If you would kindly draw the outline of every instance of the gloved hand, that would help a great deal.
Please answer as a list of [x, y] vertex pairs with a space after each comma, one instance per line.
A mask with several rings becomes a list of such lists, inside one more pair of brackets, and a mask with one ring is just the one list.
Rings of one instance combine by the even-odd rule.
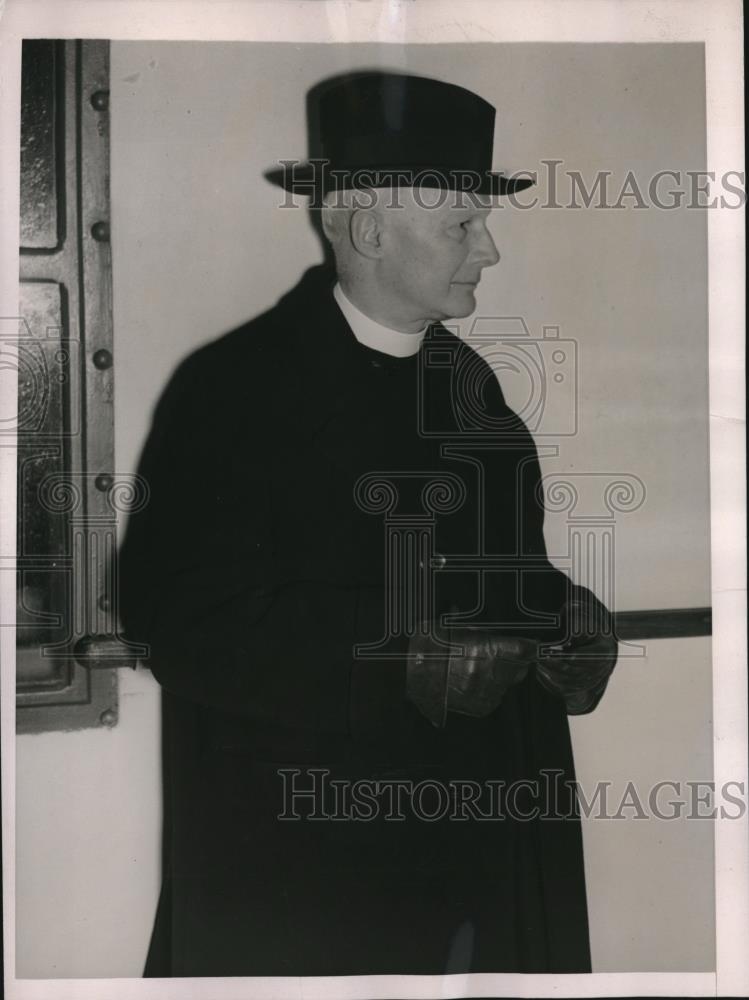
[[601, 699], [617, 660], [618, 644], [612, 628], [611, 616], [603, 604], [589, 590], [578, 588], [579, 596], [565, 603], [561, 611], [566, 637], [561, 646], [540, 648], [535, 674], [544, 688], [564, 700], [568, 714], [584, 714], [593, 710]]
[[434, 636], [418, 635], [411, 639], [408, 652], [407, 681], [407, 696], [436, 727], [444, 727], [448, 710], [475, 717], [486, 716], [497, 708], [508, 689], [525, 678], [537, 655], [537, 643], [524, 637], [500, 635], [484, 629], [457, 628], [449, 630], [449, 642], [444, 633]]

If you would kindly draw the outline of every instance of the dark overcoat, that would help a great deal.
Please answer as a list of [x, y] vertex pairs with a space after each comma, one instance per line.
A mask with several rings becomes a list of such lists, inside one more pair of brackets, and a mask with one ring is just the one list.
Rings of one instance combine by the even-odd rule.
[[[442, 326], [432, 326], [415, 358], [393, 359], [358, 344], [332, 297], [333, 273], [320, 265], [269, 312], [192, 354], [179, 368], [159, 403], [140, 469], [151, 491], [147, 505], [131, 517], [120, 561], [122, 619], [128, 639], [149, 644], [147, 662], [163, 689], [164, 883], [145, 972], [153, 976], [317, 975], [479, 972], [586, 972], [590, 967], [581, 832], [568, 785], [575, 777], [565, 707], [530, 674], [484, 719], [450, 714], [445, 729], [435, 728], [406, 698], [405, 655], [409, 620], [453, 611], [468, 621], [553, 640], [555, 617], [571, 585], [546, 559], [537, 454], [528, 431], [507, 406], [493, 372], [475, 352]], [[364, 788], [358, 812], [345, 795]], [[456, 810], [455, 795], [472, 797], [473, 805]], [[501, 795], [518, 788], [513, 808]]]

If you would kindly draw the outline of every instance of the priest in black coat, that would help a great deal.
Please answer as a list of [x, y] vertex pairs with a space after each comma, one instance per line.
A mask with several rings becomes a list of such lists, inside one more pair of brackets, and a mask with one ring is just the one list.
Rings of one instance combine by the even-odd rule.
[[601, 698], [617, 654], [608, 613], [589, 590], [572, 584], [546, 557], [539, 463], [529, 431], [507, 405], [490, 366], [441, 322], [472, 313], [480, 274], [500, 259], [486, 224], [492, 201], [528, 183], [491, 172], [494, 108], [461, 87], [405, 75], [365, 73], [330, 80], [318, 93], [322, 158], [283, 176], [284, 186], [322, 198], [321, 219], [336, 265], [315, 267], [270, 311], [194, 353], [178, 369], [159, 404], [140, 470], [150, 489], [149, 503], [131, 519], [120, 559], [121, 611], [127, 638], [148, 645], [146, 662], [163, 688], [164, 851], [163, 885], [145, 973], [149, 976], [265, 976], [590, 971], [583, 859], [567, 714], [591, 711]]

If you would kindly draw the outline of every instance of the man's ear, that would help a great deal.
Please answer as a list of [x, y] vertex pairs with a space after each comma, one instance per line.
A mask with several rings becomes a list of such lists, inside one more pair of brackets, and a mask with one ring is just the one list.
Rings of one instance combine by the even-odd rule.
[[382, 257], [382, 228], [381, 221], [377, 213], [370, 209], [355, 209], [352, 213], [350, 220], [350, 236], [352, 244], [357, 251], [364, 256], [372, 259]]
[[332, 214], [335, 210], [327, 205], [323, 205], [321, 209], [320, 219], [323, 232], [328, 241], [333, 243], [335, 236], [335, 223]]

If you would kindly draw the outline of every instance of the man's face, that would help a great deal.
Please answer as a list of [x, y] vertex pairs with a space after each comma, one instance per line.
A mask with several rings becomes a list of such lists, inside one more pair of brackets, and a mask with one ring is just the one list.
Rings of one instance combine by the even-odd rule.
[[486, 225], [489, 208], [474, 196], [434, 191], [421, 193], [418, 201], [411, 189], [402, 189], [397, 193], [399, 207], [386, 205], [382, 212], [382, 256], [380, 262], [380, 285], [387, 295], [390, 314], [404, 323], [429, 322], [468, 316], [476, 308], [475, 291], [484, 267], [492, 266], [499, 261], [499, 254]]

